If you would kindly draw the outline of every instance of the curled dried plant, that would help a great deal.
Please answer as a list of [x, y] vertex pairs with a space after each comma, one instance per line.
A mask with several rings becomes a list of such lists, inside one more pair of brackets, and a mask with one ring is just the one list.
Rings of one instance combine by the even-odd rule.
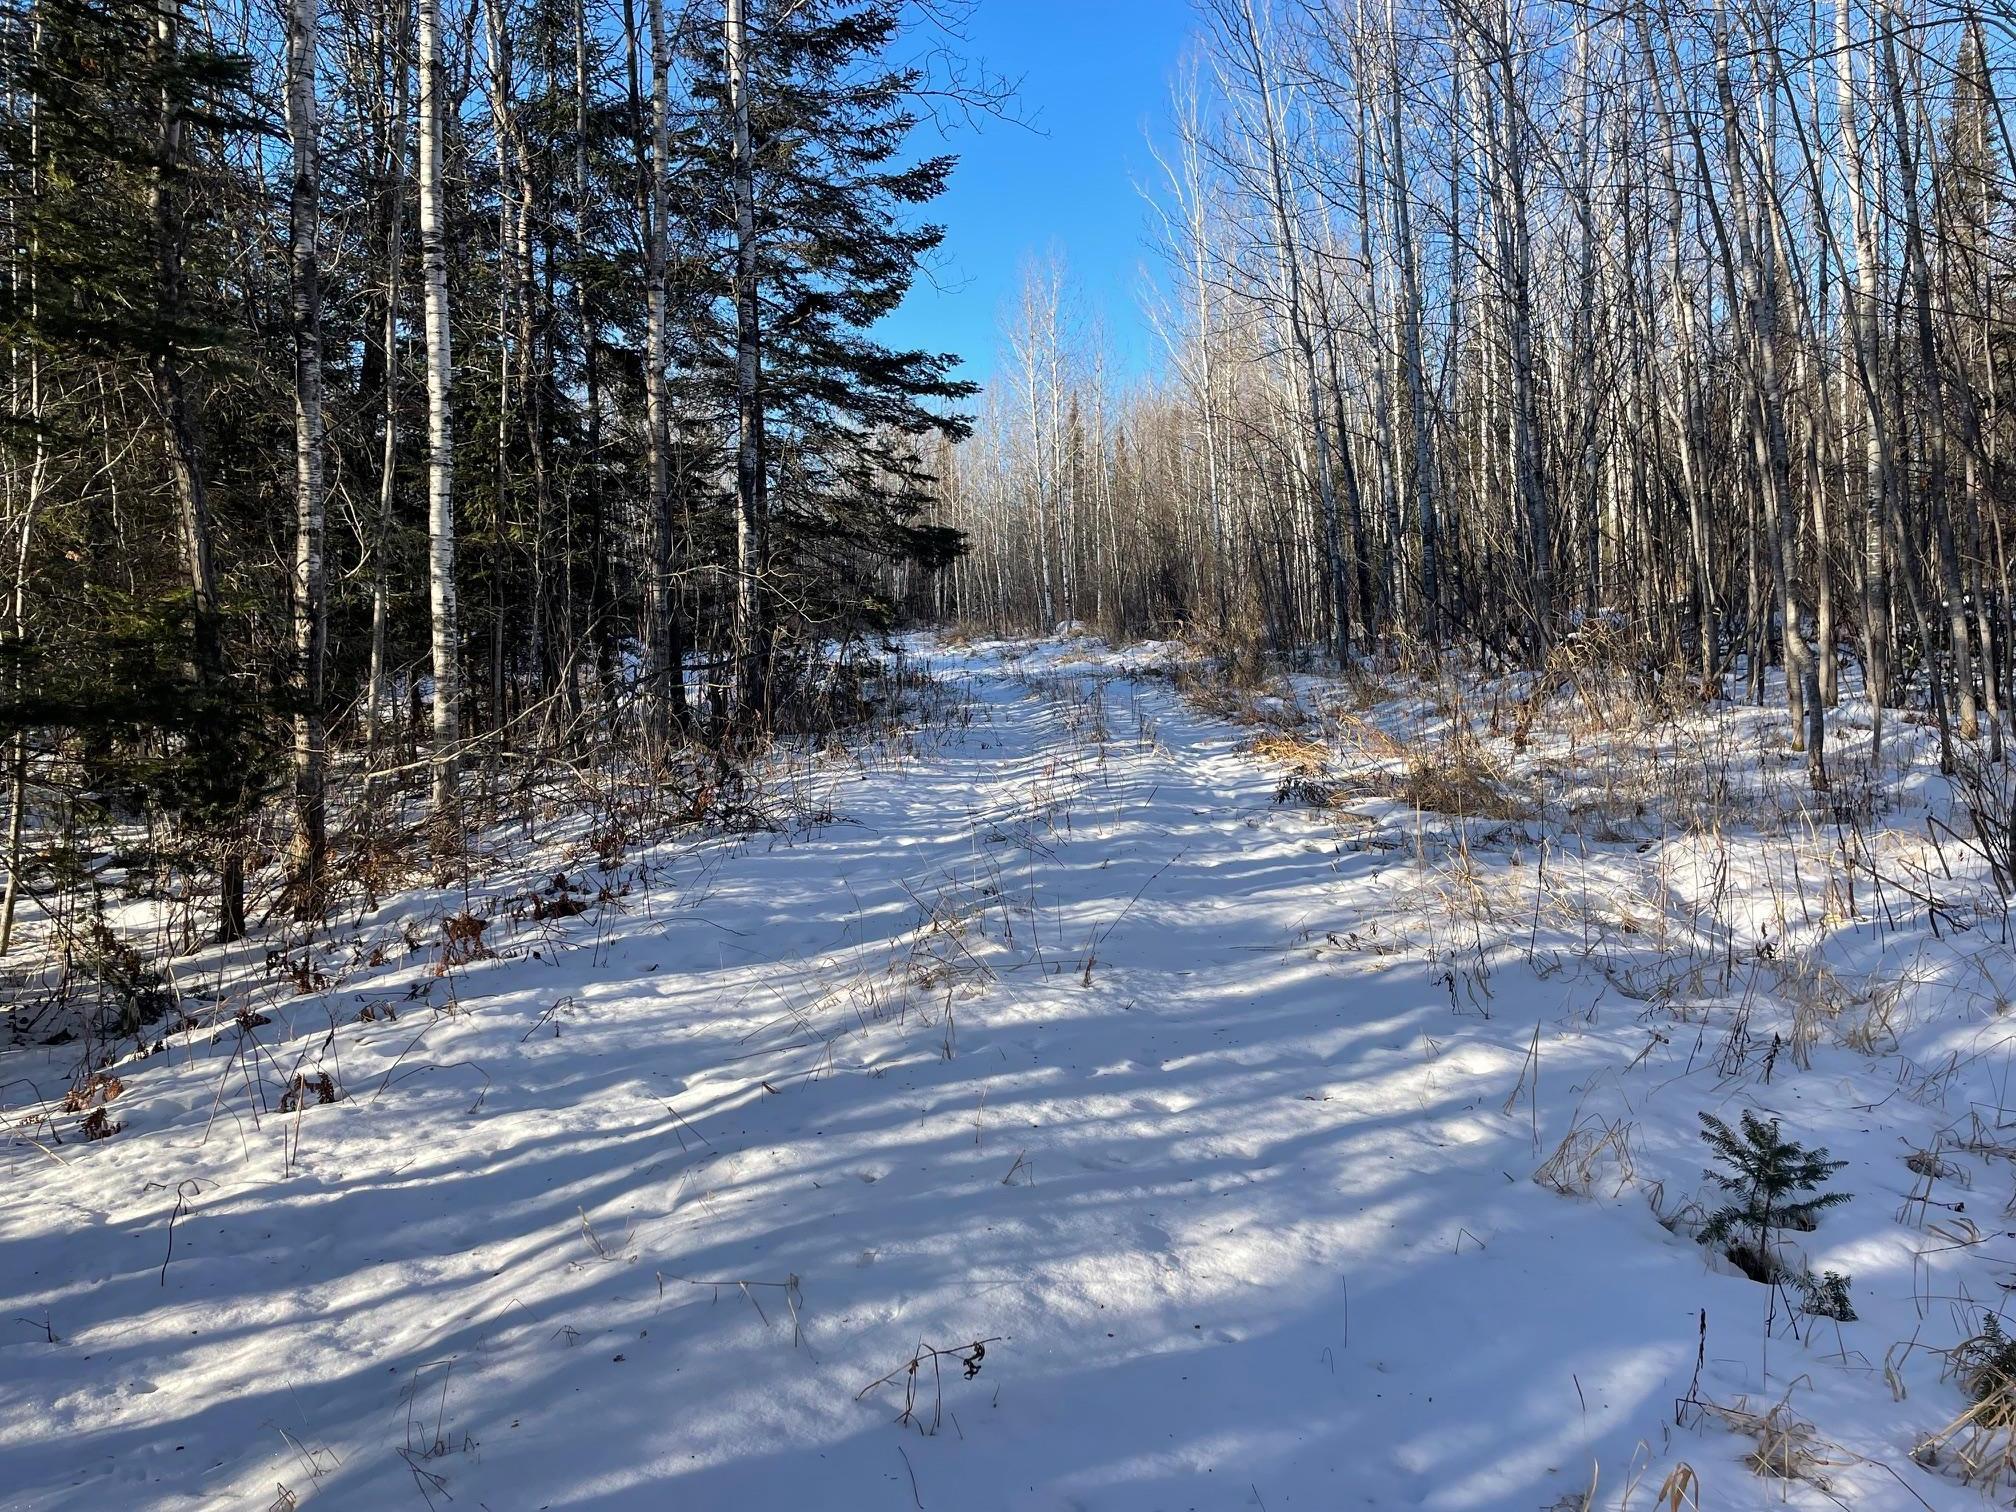
[[1607, 1166], [1615, 1168], [1616, 1184], [1610, 1195], [1614, 1198], [1634, 1179], [1635, 1169], [1629, 1145], [1632, 1125], [1622, 1120], [1614, 1122], [1594, 1117], [1580, 1121], [1566, 1134], [1551, 1156], [1533, 1172], [1533, 1181], [1563, 1196], [1592, 1196], [1600, 1173]]
[[465, 911], [442, 920], [443, 947], [435, 968], [438, 976], [449, 970], [491, 957], [493, 953], [483, 940], [490, 922]]

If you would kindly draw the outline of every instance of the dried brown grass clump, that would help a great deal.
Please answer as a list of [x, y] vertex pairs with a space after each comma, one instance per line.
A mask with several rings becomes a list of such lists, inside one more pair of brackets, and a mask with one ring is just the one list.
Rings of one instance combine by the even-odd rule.
[[1408, 748], [1383, 728], [1353, 713], [1338, 711], [1336, 715], [1336, 743], [1345, 753], [1350, 764], [1369, 762], [1396, 762], [1405, 760]]
[[1285, 730], [1273, 730], [1255, 737], [1247, 746], [1248, 751], [1285, 769], [1274, 796], [1277, 804], [1297, 803], [1321, 810], [1336, 811], [1363, 794], [1361, 789], [1333, 774], [1330, 747], [1306, 734]]
[[1788, 1400], [1781, 1400], [1761, 1415], [1743, 1406], [1726, 1406], [1706, 1402], [1700, 1403], [1702, 1412], [1720, 1421], [1734, 1433], [1753, 1439], [1753, 1447], [1743, 1456], [1742, 1463], [1755, 1474], [1784, 1481], [1802, 1481], [1826, 1492], [1828, 1485], [1823, 1469], [1841, 1462], [1829, 1456], [1838, 1451], [1820, 1439], [1813, 1425], [1799, 1417], [1790, 1407]]
[[1899, 981], [1874, 986], [1867, 993], [1864, 1013], [1845, 1030], [1842, 1038], [1851, 1047], [1865, 1054], [1875, 1055], [1895, 1048], [1898, 1043], [1898, 1017], [1904, 1001], [1905, 982]]
[[1284, 766], [1297, 775], [1312, 776], [1320, 774], [1329, 765], [1330, 753], [1326, 746], [1306, 735], [1284, 730], [1271, 730], [1254, 738], [1246, 747], [1252, 754]]
[[1307, 723], [1308, 717], [1289, 695], [1228, 686], [1216, 683], [1189, 683], [1182, 690], [1185, 700], [1201, 714], [1236, 725], [1284, 730], [1298, 729]]
[[1805, 1481], [1825, 1489], [1826, 1480], [1818, 1471], [1830, 1462], [1823, 1456], [1819, 1439], [1813, 1425], [1797, 1418], [1782, 1402], [1755, 1424], [1755, 1446], [1744, 1458], [1744, 1464], [1756, 1474], [1780, 1479]]
[[1967, 1485], [1991, 1486], [2016, 1484], [2016, 1435], [2007, 1428], [1986, 1426], [1976, 1418], [1976, 1409], [1970, 1409], [1947, 1426], [1923, 1439], [1914, 1449], [1913, 1458], [1922, 1466], [1951, 1475]]
[[1980, 1331], [1946, 1351], [1946, 1373], [1972, 1401], [1970, 1406], [1946, 1425], [1919, 1441], [1912, 1454], [1920, 1464], [1957, 1476], [1965, 1485], [2016, 1485], [2016, 1343], [1993, 1314], [1984, 1314]]
[[1172, 682], [1187, 704], [1202, 714], [1233, 724], [1277, 730], [1296, 730], [1308, 724], [1310, 715], [1301, 707], [1291, 686], [1270, 671], [1268, 658], [1256, 648], [1213, 648], [1207, 660], [1180, 665], [1173, 670]]
[[1205, 676], [1222, 686], [1248, 690], [1257, 689], [1266, 678], [1270, 661], [1269, 651], [1262, 638], [1251, 632], [1230, 631], [1185, 637], [1192, 659], [1179, 675], [1179, 680], [1193, 682]]
[[1467, 730], [1452, 730], [1438, 747], [1413, 749], [1406, 757], [1406, 771], [1399, 795], [1418, 809], [1460, 817], [1512, 821], [1526, 819], [1532, 807], [1509, 789], [1507, 775]]
[[1289, 772], [1276, 787], [1275, 804], [1298, 803], [1318, 810], [1333, 811], [1340, 810], [1362, 794], [1341, 783], [1313, 774]]
[[1511, 822], [1530, 818], [1535, 807], [1512, 787], [1510, 774], [1459, 718], [1437, 737], [1408, 744], [1372, 723], [1346, 714], [1338, 720], [1337, 743], [1343, 751], [1339, 764], [1350, 775], [1339, 782], [1355, 797], [1384, 797], [1427, 811], [1456, 817]]
[[1539, 717], [1564, 696], [1569, 708], [1566, 727], [1575, 734], [1609, 734], [1668, 722], [1713, 696], [1686, 665], [1677, 661], [1662, 666], [1648, 659], [1627, 625], [1619, 620], [1600, 614], [1588, 619], [1551, 650], [1534, 686], [1515, 705], [1513, 740], [1523, 750]]
[[1592, 1196], [1599, 1176], [1608, 1168], [1615, 1169], [1616, 1183], [1611, 1195], [1616, 1197], [1634, 1177], [1635, 1168], [1630, 1149], [1631, 1124], [1592, 1118], [1579, 1122], [1563, 1139], [1552, 1155], [1533, 1174], [1533, 1181], [1563, 1196]]
[[1946, 1372], [1975, 1404], [1968, 1416], [1973, 1423], [1985, 1428], [2016, 1429], [2016, 1338], [2007, 1333], [1993, 1314], [1984, 1314], [1981, 1329], [1948, 1351]]

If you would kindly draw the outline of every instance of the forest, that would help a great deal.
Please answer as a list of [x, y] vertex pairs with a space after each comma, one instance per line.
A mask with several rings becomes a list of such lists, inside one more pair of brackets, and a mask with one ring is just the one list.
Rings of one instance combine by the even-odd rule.
[[1754, 699], [1769, 668], [1785, 669], [1789, 719], [1816, 786], [1825, 786], [1827, 721], [1846, 678], [1863, 679], [1879, 725], [1890, 710], [1930, 711], [1950, 766], [1954, 732], [2000, 755], [2011, 690], [2008, 501], [2012, 135], [2001, 87], [2012, 16], [1998, 7], [1869, 5], [1628, 6], [1611, 16], [1486, 4], [1348, 6], [1201, 0], [1201, 34], [1174, 84], [1169, 129], [1144, 186], [1162, 281], [1152, 311], [1166, 358], [1152, 383], [1119, 389], [1103, 366], [1097, 313], [1078, 307], [1061, 253], [1034, 261], [1006, 321], [1006, 379], [984, 398], [979, 439], [947, 454], [940, 509], [973, 548], [927, 588], [932, 613], [1001, 627], [1083, 620], [1130, 636], [1194, 625], [1284, 654], [1299, 647], [1434, 660], [1452, 648], [1535, 669], [1578, 631], [1605, 626], [1625, 641], [1648, 686], [1712, 689], [1738, 665]]
[[2016, 8], [1997, 0], [0, 0], [0, 1508], [1104, 1512], [1355, 1507], [1442, 1512], [1945, 1512], [2016, 1503], [2016, 581]]
[[924, 447], [965, 430], [952, 356], [884, 347], [872, 329], [901, 299], [942, 232], [909, 212], [939, 194], [953, 159], [907, 151], [929, 111], [995, 111], [1006, 97], [942, 41], [958, 12], [883, 2], [682, 9], [518, 4], [205, 8], [37, 0], [6, 15], [7, 409], [9, 860], [0, 953], [32, 872], [61, 887], [77, 837], [143, 818], [162, 872], [216, 878], [218, 936], [245, 932], [247, 875], [284, 850], [283, 908], [308, 918], [328, 901], [331, 783], [342, 784], [345, 829], [421, 768], [442, 844], [459, 845], [461, 768], [639, 739], [659, 754], [691, 736], [719, 747], [803, 713], [820, 648], [888, 627], [887, 563], [939, 568], [957, 541], [924, 518]]

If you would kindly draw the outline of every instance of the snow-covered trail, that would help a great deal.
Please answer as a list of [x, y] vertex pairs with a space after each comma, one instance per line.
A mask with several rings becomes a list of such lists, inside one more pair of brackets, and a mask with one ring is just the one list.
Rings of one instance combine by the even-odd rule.
[[[353, 972], [324, 994], [262, 998], [270, 1023], [183, 1045], [129, 1068], [118, 1137], [64, 1148], [64, 1168], [12, 1148], [0, 1205], [0, 1271], [10, 1331], [0, 1338], [0, 1503], [9, 1508], [291, 1506], [623, 1509], [1565, 1508], [1599, 1468], [1602, 1505], [1655, 1456], [1696, 1365], [1700, 1309], [1730, 1326], [1716, 1369], [1762, 1391], [1755, 1289], [1661, 1228], [1645, 1204], [1564, 1200], [1528, 1179], [1588, 1096], [1647, 1042], [1587, 963], [1464, 964], [1464, 930], [1417, 904], [1434, 871], [1407, 847], [1343, 846], [1329, 823], [1273, 801], [1278, 776], [1161, 683], [1019, 662], [996, 649], [936, 657], [968, 711], [901, 762], [831, 766], [815, 782], [823, 823], [670, 852], [619, 907], [490, 929], [500, 956], [430, 976], [431, 952]], [[246, 1063], [289, 1069], [306, 1049], [338, 1078], [341, 1102], [257, 1118]], [[1688, 1436], [1717, 1508], [1776, 1505], [1778, 1492]], [[918, 1372], [913, 1423], [897, 1423], [919, 1341], [963, 1355], [989, 1341], [973, 1378], [955, 1355]], [[366, 926], [390, 940], [397, 918], [460, 905], [410, 898]]]

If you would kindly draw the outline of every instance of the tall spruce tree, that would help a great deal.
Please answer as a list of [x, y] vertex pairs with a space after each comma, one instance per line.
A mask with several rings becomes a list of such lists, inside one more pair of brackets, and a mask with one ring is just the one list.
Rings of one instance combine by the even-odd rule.
[[964, 437], [969, 423], [951, 407], [978, 391], [954, 375], [953, 355], [889, 347], [873, 330], [903, 299], [944, 230], [911, 214], [942, 194], [955, 159], [908, 152], [927, 78], [921, 68], [887, 61], [904, 30], [902, 0], [702, 0], [720, 8], [721, 25], [683, 27], [695, 107], [684, 127], [673, 198], [690, 238], [682, 262], [687, 402], [733, 415], [732, 498], [717, 501], [735, 522], [733, 642], [736, 704], [745, 720], [767, 722], [788, 690], [779, 686], [778, 631], [828, 637], [887, 619], [876, 570], [894, 560], [940, 567], [960, 549], [956, 532], [920, 523], [929, 477], [920, 455], [929, 436]]
[[39, 613], [18, 613], [8, 647], [15, 664], [1, 726], [73, 740], [82, 769], [81, 806], [113, 817], [164, 816], [188, 852], [220, 875], [219, 935], [233, 939], [245, 931], [243, 825], [273, 785], [272, 687], [245, 641], [231, 574], [218, 563], [217, 536], [244, 523], [242, 492], [217, 488], [218, 459], [205, 450], [204, 408], [215, 402], [231, 411], [234, 442], [258, 422], [240, 408], [250, 341], [239, 318], [228, 227], [234, 208], [259, 202], [232, 149], [259, 129], [247, 97], [249, 65], [186, 34], [175, 5], [42, 0], [34, 15], [16, 87], [33, 108], [10, 111], [0, 125], [19, 243], [28, 249], [0, 309], [10, 347], [33, 353], [43, 383], [32, 425], [9, 431], [10, 466], [23, 446], [39, 451], [46, 493], [36, 531], [19, 544]]

